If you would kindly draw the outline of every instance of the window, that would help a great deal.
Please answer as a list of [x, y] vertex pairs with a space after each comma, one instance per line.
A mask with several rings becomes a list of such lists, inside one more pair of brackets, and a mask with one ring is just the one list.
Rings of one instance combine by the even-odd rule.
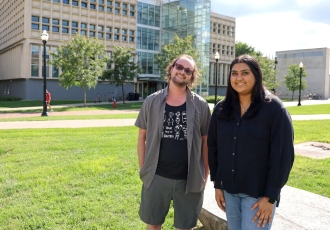
[[120, 3], [116, 2], [115, 3], [115, 7], [120, 7]]
[[135, 8], [136, 7], [131, 5], [130, 8], [130, 10], [134, 10]]
[[122, 8], [127, 9], [127, 4], [123, 3], [123, 4]]
[[38, 77], [39, 75], [39, 46], [36, 45], [32, 45], [31, 48], [31, 76], [34, 77]]
[[59, 27], [57, 26], [52, 26], [52, 32], [59, 32]]
[[103, 38], [103, 33], [98, 32], [100, 33], [98, 33], [98, 38]]
[[99, 0], [99, 4], [104, 4], [104, 0]]
[[96, 0], [90, 0], [90, 2], [96, 2]]
[[95, 37], [95, 32], [91, 31], [89, 33], [90, 38], [91, 37]]
[[81, 24], [80, 28], [87, 29], [87, 24], [85, 23], [81, 23]]
[[120, 10], [119, 9], [115, 9], [115, 14], [120, 14]]
[[75, 34], [79, 31], [76, 29], [72, 29], [71, 32], [71, 34]]
[[129, 30], [129, 35], [133, 36], [134, 35], [134, 31], [133, 30]]
[[83, 2], [81, 2], [81, 7], [83, 8], [87, 8], [87, 3]]
[[49, 24], [49, 18], [44, 18], [43, 16], [42, 21], [42, 23], [45, 23]]
[[52, 24], [55, 25], [59, 25], [59, 20], [57, 19], [52, 19]]
[[90, 8], [92, 9], [96, 9], [96, 8], [95, 4], [90, 4]]
[[112, 8], [108, 7], [107, 8], [107, 12], [112, 12]]
[[130, 11], [130, 16], [134, 16], [134, 12]]
[[59, 3], [61, 1], [59, 0], [53, 0], [53, 2], [55, 2]]
[[98, 9], [100, 11], [104, 11], [104, 6], [100, 6], [99, 4]]
[[106, 27], [106, 32], [109, 32], [107, 33], [111, 32], [111, 27]]
[[126, 10], [122, 10], [122, 15], [127, 15], [127, 11]]
[[122, 34], [127, 34], [127, 30], [126, 29], [122, 29]]
[[76, 27], [77, 29], [78, 25], [78, 22], [72, 22], [72, 27]]
[[98, 26], [98, 31], [103, 31], [103, 26]]
[[39, 17], [35, 16], [32, 16], [32, 21], [35, 22], [39, 22]]
[[72, 5], [74, 6], [78, 6], [79, 5], [78, 1], [72, 1]]
[[90, 31], [91, 30], [95, 30], [95, 25], [91, 24], [89, 26]]
[[42, 25], [42, 30], [50, 31], [49, 30], [49, 26], [47, 25]]
[[112, 2], [111, 1], [107, 1], [107, 5], [110, 6], [112, 6]]
[[31, 29], [35, 30], [39, 30], [39, 24], [33, 24], [32, 22]]
[[106, 39], [111, 39], [111, 34], [106, 34]]
[[63, 0], [63, 4], [69, 4], [69, 0]]
[[120, 29], [116, 28], [114, 29], [114, 33], [119, 34], [119, 30]]
[[62, 20], [62, 26], [69, 26], [69, 21], [65, 20]]
[[86, 36], [87, 33], [86, 30], [81, 30], [80, 33], [81, 35]]
[[132, 42], [134, 42], [134, 37], [129, 37], [129, 41]]
[[69, 31], [69, 29], [64, 27], [62, 29], [62, 33], [68, 33]]
[[119, 40], [119, 35], [114, 35], [114, 40]]

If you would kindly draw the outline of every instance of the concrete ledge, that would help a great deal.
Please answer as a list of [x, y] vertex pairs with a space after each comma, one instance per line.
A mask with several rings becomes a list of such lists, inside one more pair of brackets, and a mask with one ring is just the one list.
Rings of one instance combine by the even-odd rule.
[[199, 219], [205, 229], [210, 230], [227, 230], [228, 228], [227, 221], [223, 219], [222, 219], [206, 210], [207, 209], [202, 208], [201, 212], [199, 216]]

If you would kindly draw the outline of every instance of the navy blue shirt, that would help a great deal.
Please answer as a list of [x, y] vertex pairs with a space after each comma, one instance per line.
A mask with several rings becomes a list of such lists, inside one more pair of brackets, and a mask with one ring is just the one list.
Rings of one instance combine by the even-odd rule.
[[257, 198], [265, 196], [279, 201], [280, 191], [287, 181], [294, 160], [293, 131], [291, 117], [281, 101], [277, 98], [273, 98], [268, 102], [264, 101], [255, 116], [248, 118], [244, 115], [240, 118], [240, 108], [238, 104], [235, 108], [235, 116], [233, 120], [221, 120], [217, 117], [219, 109], [221, 103], [218, 103], [212, 115], [209, 128], [208, 139], [209, 165], [210, 169], [211, 181], [215, 181], [214, 187], [225, 190], [231, 194], [244, 193], [252, 197]]

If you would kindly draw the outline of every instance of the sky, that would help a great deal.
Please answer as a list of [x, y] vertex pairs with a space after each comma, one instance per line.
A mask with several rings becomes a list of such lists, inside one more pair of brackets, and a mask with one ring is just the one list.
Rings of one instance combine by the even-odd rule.
[[240, 41], [254, 47], [256, 51], [260, 51], [265, 55], [269, 57], [274, 57], [277, 51], [283, 51], [288, 50], [330, 47], [330, 0], [236, 0], [211, 0], [211, 11], [223, 15], [236, 18], [236, 42]]

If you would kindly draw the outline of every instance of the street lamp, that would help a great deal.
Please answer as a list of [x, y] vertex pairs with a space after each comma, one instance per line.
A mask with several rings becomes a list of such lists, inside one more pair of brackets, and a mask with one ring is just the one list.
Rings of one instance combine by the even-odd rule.
[[299, 97], [298, 106], [301, 106], [301, 90], [302, 84], [301, 80], [302, 76], [303, 63], [301, 61], [299, 65], [300, 71], [300, 77], [299, 92]]
[[275, 75], [274, 84], [273, 92], [275, 95], [276, 91], [275, 89], [276, 79], [276, 66], [278, 63], [277, 58], [275, 55], [274, 66], [274, 71]]
[[41, 39], [43, 43], [43, 60], [44, 58], [43, 65], [43, 111], [41, 115], [42, 116], [48, 116], [47, 110], [46, 97], [46, 44], [48, 40], [48, 34], [46, 30], [43, 30], [43, 31], [41, 35]]
[[215, 75], [216, 73], [215, 80], [215, 96], [214, 107], [216, 106], [217, 102], [217, 85], [218, 71], [218, 67], [217, 69], [218, 65], [218, 61], [220, 57], [219, 53], [217, 52], [216, 51], [214, 58], [215, 56], [216, 63], [216, 67], [215, 71], [216, 69]]

